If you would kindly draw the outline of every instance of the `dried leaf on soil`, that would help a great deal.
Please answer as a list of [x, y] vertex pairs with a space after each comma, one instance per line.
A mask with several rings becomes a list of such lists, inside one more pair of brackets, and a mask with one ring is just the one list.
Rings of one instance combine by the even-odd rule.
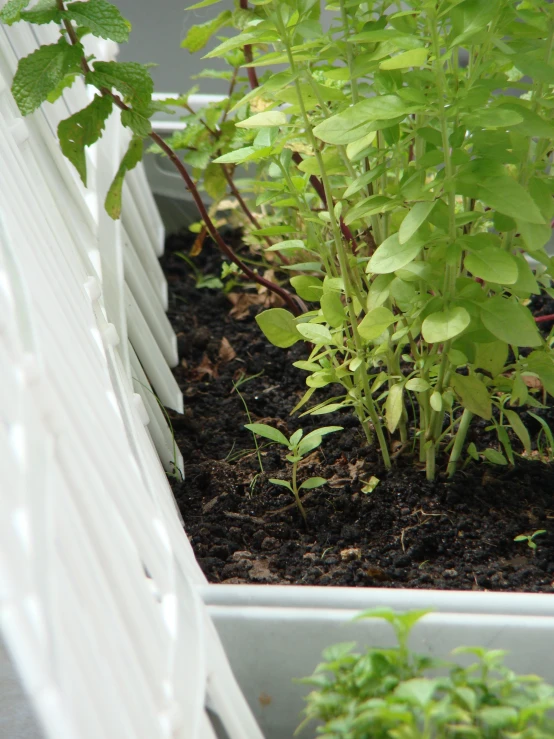
[[218, 356], [221, 362], [229, 362], [236, 358], [237, 354], [226, 337], [223, 337], [220, 344]]

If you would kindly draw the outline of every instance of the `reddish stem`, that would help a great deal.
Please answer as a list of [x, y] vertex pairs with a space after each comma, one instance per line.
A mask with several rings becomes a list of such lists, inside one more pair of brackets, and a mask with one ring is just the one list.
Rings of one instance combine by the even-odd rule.
[[[255, 67], [247, 67], [247, 73], [250, 85], [252, 89], [258, 88], [259, 84]], [[253, 61], [252, 45], [245, 45], [243, 49], [246, 63], [250, 65]], [[248, 0], [240, 0], [240, 8], [244, 10], [248, 10]]]
[[535, 321], [536, 323], [540, 323], [554, 321], [554, 314], [550, 314], [546, 315], [540, 316], [535, 317]]

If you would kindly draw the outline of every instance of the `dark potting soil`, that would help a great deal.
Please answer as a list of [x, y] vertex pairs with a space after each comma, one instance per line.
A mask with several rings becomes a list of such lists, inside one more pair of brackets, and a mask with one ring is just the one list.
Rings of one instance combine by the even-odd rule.
[[[544, 592], [554, 592], [554, 466], [518, 457], [515, 468], [472, 463], [449, 481], [442, 473], [434, 483], [426, 482], [424, 469], [411, 458], [409, 449], [399, 454], [392, 471], [386, 473], [374, 448], [368, 448], [356, 418], [348, 412], [316, 417], [289, 414], [306, 390], [305, 374], [291, 363], [306, 356], [306, 348], [300, 343], [286, 351], [268, 344], [253, 319], [265, 297], [235, 289], [229, 298], [220, 290], [198, 288], [190, 267], [173, 252], [190, 249], [190, 236], [169, 236], [163, 264], [170, 287], [170, 318], [178, 337], [181, 362], [174, 372], [185, 397], [185, 415], [170, 413], [176, 439], [184, 458], [185, 480], [170, 480], [199, 564], [211, 583], [257, 583]], [[303, 462], [300, 479], [316, 475], [327, 478], [328, 485], [303, 494], [309, 527], [305, 526], [289, 491], [269, 482], [269, 478], [287, 478], [290, 472], [283, 448], [260, 439], [261, 470], [252, 435], [242, 427], [248, 420], [243, 402], [233, 387], [238, 380], [256, 375], [239, 388], [253, 421], [275, 425], [288, 436], [300, 426], [307, 431], [323, 425], [342, 425], [344, 431], [331, 435]], [[195, 261], [203, 275], [219, 275], [221, 262], [210, 242]], [[496, 444], [484, 421], [474, 425], [469, 438], [481, 449]], [[513, 538], [542, 529], [548, 533], [536, 537], [536, 551]], [[539, 424], [524, 412], [522, 417], [533, 437], [539, 432]], [[372, 493], [361, 492], [372, 476], [380, 480]], [[536, 306], [538, 314], [553, 313], [547, 299]], [[554, 429], [554, 411], [541, 412]]]

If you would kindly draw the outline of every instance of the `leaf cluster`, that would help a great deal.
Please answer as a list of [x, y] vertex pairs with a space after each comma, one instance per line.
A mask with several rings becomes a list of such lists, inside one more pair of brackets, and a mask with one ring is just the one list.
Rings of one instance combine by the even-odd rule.
[[301, 726], [315, 720], [321, 722], [316, 735], [330, 739], [460, 739], [470, 737], [481, 739], [543, 739], [552, 735], [554, 723], [549, 714], [554, 707], [554, 688], [533, 675], [519, 676], [503, 664], [505, 651], [463, 647], [454, 650], [455, 655], [469, 655], [478, 661], [466, 667], [415, 654], [408, 649], [407, 640], [410, 630], [425, 613], [421, 612], [398, 614], [388, 609], [378, 609], [362, 614], [361, 618], [383, 618], [392, 625], [400, 646], [393, 648], [371, 648], [362, 653], [354, 653], [355, 643], [337, 644], [325, 650], [322, 663], [317, 666], [312, 676], [298, 681], [313, 686], [314, 690], [307, 696], [306, 719]]

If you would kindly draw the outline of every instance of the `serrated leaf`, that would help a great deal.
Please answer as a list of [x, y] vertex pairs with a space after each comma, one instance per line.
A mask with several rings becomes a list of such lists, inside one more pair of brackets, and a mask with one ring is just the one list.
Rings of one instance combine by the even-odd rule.
[[517, 282], [519, 272], [517, 263], [513, 256], [499, 247], [490, 246], [475, 252], [471, 252], [466, 255], [464, 262], [466, 269], [474, 275], [488, 282], [492, 282], [504, 285], [511, 285]]
[[59, 23], [62, 18], [62, 13], [56, 1], [57, 0], [40, 0], [29, 10], [22, 11], [20, 15], [21, 20], [35, 24], [47, 24], [53, 22]]
[[86, 82], [99, 88], [116, 89], [123, 97], [126, 103], [131, 104], [133, 108], [144, 112], [150, 109], [153, 86], [153, 82], [147, 67], [141, 64], [133, 62], [98, 62], [94, 63], [94, 70], [86, 75]]
[[20, 19], [20, 12], [29, 4], [30, 0], [9, 0], [0, 11], [0, 20], [7, 25], [11, 25]]
[[358, 326], [358, 331], [362, 339], [367, 342], [377, 339], [387, 328], [397, 320], [393, 313], [387, 307], [377, 307], [367, 313]]
[[332, 344], [333, 340], [332, 336], [328, 328], [319, 324], [303, 323], [296, 326], [297, 331], [301, 334], [304, 339], [319, 345], [324, 344]]
[[225, 10], [215, 18], [201, 24], [196, 24], [189, 29], [185, 38], [181, 43], [181, 47], [186, 49], [192, 53], [197, 52], [204, 48], [213, 35], [219, 30], [230, 23], [232, 19], [232, 14], [230, 10]]
[[83, 109], [69, 118], [60, 122], [57, 131], [61, 149], [63, 153], [76, 168], [85, 187], [87, 183], [85, 148], [95, 143], [100, 137], [104, 128], [106, 120], [112, 111], [113, 103], [112, 99], [106, 96], [95, 95], [93, 101]]
[[480, 315], [484, 325], [491, 334], [502, 341], [520, 347], [532, 347], [541, 345], [541, 338], [530, 311], [518, 302], [498, 296], [493, 298], [488, 298], [480, 307]]
[[68, 44], [65, 39], [61, 39], [55, 44], [42, 46], [20, 61], [12, 83], [12, 92], [20, 111], [24, 115], [28, 115], [38, 108], [65, 78], [69, 74], [80, 71], [80, 62], [84, 52], [81, 44], [73, 45]]
[[118, 43], [128, 42], [129, 33], [131, 26], [116, 7], [105, 0], [87, 0], [83, 2], [72, 2], [67, 5], [63, 15], [67, 19], [73, 21], [78, 25], [88, 28], [93, 35], [102, 38], [112, 40]]
[[399, 234], [395, 233], [385, 240], [377, 249], [374, 253], [369, 262], [367, 268], [368, 273], [381, 274], [389, 274], [404, 267], [415, 259], [421, 251], [425, 243], [416, 233], [402, 245], [399, 240]]
[[466, 309], [460, 306], [454, 306], [445, 310], [432, 313], [423, 321], [422, 328], [422, 334], [424, 339], [429, 343], [438, 343], [447, 341], [461, 334], [469, 324], [472, 319]]
[[71, 87], [77, 77], [81, 73], [77, 72], [72, 72], [64, 77], [60, 83], [56, 87], [56, 88], [49, 93], [46, 99], [46, 102], [53, 103], [62, 95], [64, 90]]
[[133, 133], [144, 138], [148, 136], [152, 130], [152, 126], [148, 117], [135, 110], [131, 109], [129, 110], [125, 110], [121, 112], [121, 123], [125, 126], [131, 129]]
[[460, 399], [462, 406], [473, 413], [489, 421], [492, 416], [492, 405], [488, 389], [480, 379], [474, 374], [466, 376], [455, 373], [451, 375], [450, 384]]
[[115, 220], [119, 218], [121, 211], [122, 190], [125, 174], [132, 169], [141, 161], [143, 153], [143, 139], [135, 135], [131, 140], [112, 183], [107, 194], [105, 202], [105, 208], [110, 217]]
[[245, 424], [244, 427], [250, 431], [262, 437], [283, 445], [289, 448], [289, 441], [282, 432], [275, 428], [265, 424], [253, 423], [255, 424]]
[[323, 485], [327, 484], [327, 479], [320, 477], [312, 477], [303, 482], [300, 486], [300, 489], [314, 489]]
[[235, 124], [237, 128], [246, 128], [271, 127], [285, 125], [287, 124], [287, 118], [284, 112], [274, 110], [255, 114], [247, 119], [240, 121]]
[[390, 70], [403, 69], [411, 67], [421, 67], [426, 63], [428, 56], [428, 51], [424, 48], [416, 48], [404, 52], [397, 55], [380, 63], [379, 67], [383, 70]]
[[296, 323], [292, 314], [287, 310], [280, 308], [274, 308], [265, 311], [256, 316], [256, 321], [267, 339], [273, 344], [281, 348], [287, 348], [298, 342], [300, 338], [296, 329]]
[[396, 429], [401, 419], [404, 408], [403, 397], [404, 385], [399, 383], [391, 387], [387, 396], [385, 407], [386, 424], [390, 433], [393, 433]]
[[427, 220], [437, 201], [431, 201], [429, 202], [420, 202], [415, 204], [403, 221], [399, 230], [399, 240], [400, 244], [406, 243], [423, 224]]

